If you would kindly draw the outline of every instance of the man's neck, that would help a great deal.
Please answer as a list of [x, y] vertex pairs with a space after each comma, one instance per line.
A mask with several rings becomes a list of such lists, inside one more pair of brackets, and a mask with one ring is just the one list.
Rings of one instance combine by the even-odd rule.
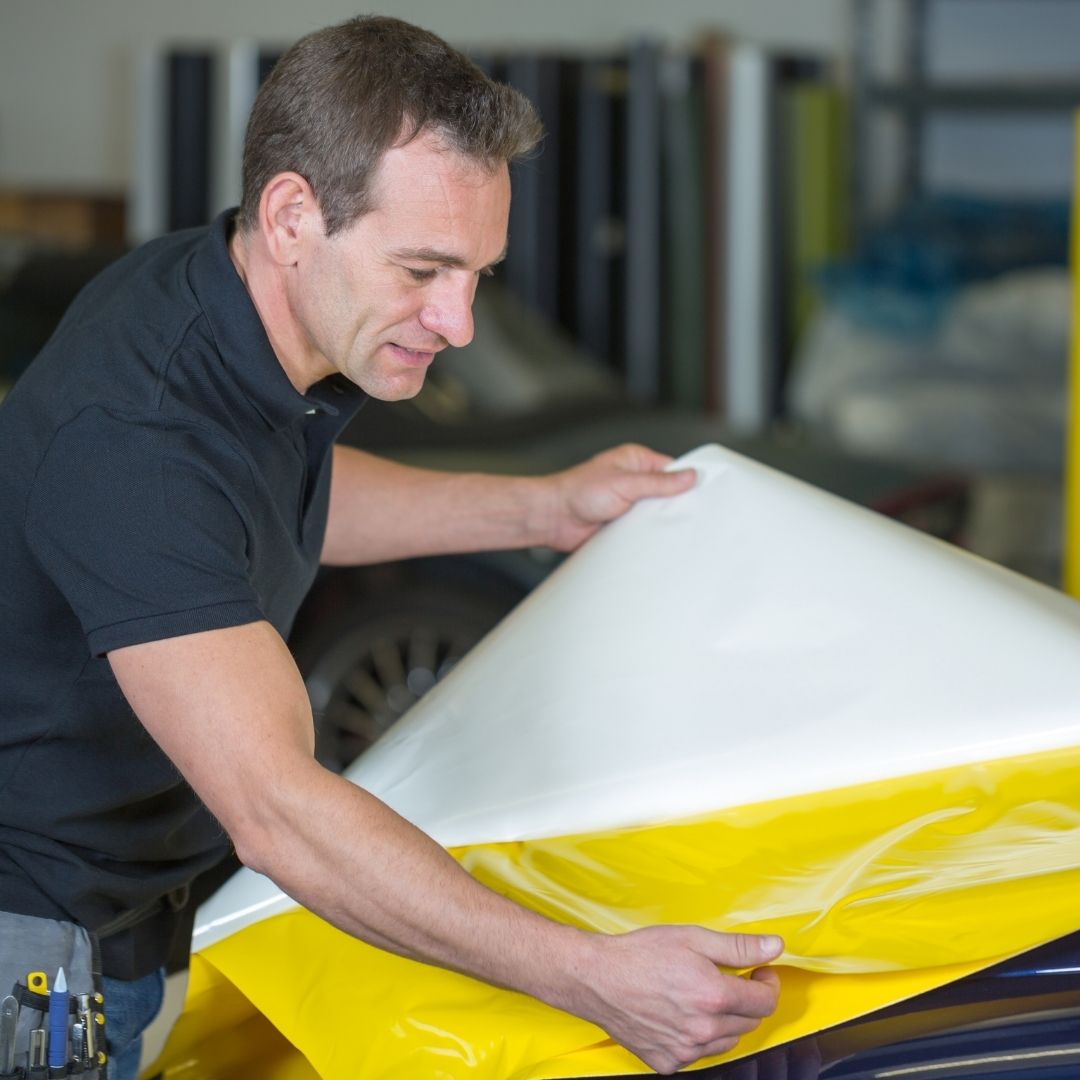
[[281, 269], [259, 247], [259, 238], [235, 228], [228, 242], [229, 256], [251, 298], [279, 363], [295, 389], [302, 395], [316, 382], [332, 372], [328, 365], [325, 371], [315, 357], [293, 317]]

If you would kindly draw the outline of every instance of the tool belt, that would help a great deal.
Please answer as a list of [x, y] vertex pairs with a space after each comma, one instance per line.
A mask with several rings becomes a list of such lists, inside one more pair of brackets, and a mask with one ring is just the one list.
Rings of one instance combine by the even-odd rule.
[[[96, 936], [78, 925], [64, 921], [0, 912], [0, 1080], [47, 1080], [58, 1077], [81, 1077], [85, 1080], [107, 1080], [104, 1001], [102, 993], [101, 966]], [[60, 968], [64, 973], [63, 986], [58, 986]]]

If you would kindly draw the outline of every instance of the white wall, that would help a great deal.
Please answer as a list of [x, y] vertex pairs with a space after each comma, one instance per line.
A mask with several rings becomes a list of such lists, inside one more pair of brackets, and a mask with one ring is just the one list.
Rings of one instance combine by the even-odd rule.
[[[201, 43], [249, 38], [284, 45], [311, 30], [366, 10], [347, 0], [187, 0], [0, 0], [0, 186], [123, 192], [129, 175], [133, 59], [139, 47], [166, 40]], [[615, 45], [645, 33], [679, 44], [705, 29], [727, 30], [763, 42], [833, 54], [847, 49], [849, 0], [386, 0], [380, 10], [424, 25], [461, 47], [528, 44], [573, 50]]]

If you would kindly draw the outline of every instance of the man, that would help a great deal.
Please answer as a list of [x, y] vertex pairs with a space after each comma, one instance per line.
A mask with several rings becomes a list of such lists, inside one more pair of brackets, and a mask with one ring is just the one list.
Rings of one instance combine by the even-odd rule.
[[[5, 671], [2, 675], [0, 911], [86, 926], [101, 938], [107, 1008], [152, 1015], [161, 990], [157, 973], [178, 924], [177, 895], [231, 843], [242, 860], [334, 925], [381, 947], [517, 989], [596, 1023], [662, 1073], [729, 1047], [775, 1007], [777, 980], [765, 969], [746, 979], [723, 975], [716, 966], [753, 967], [776, 957], [779, 941], [660, 926], [619, 936], [588, 934], [538, 917], [480, 886], [434, 843], [374, 798], [314, 762], [311, 706], [283, 639], [318, 562], [356, 564], [423, 554], [544, 544], [568, 551], [642, 497], [677, 495], [694, 480], [645, 448], [624, 446], [560, 474], [532, 479], [447, 475], [402, 467], [332, 443], [367, 394], [389, 401], [414, 395], [441, 349], [468, 343], [476, 282], [504, 255], [510, 194], [507, 163], [534, 147], [540, 130], [531, 106], [431, 35], [397, 20], [365, 17], [310, 35], [286, 54], [259, 93], [245, 142], [243, 206], [211, 227], [157, 240], [113, 266], [86, 288], [0, 411]], [[114, 1038], [113, 1076], [133, 1076], [142, 1019]]]

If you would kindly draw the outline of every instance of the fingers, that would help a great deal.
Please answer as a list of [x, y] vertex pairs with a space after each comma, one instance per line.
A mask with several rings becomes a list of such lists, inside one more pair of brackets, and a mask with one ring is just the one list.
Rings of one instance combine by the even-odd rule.
[[768, 972], [764, 978], [757, 978], [757, 972], [752, 978], [728, 977], [736, 979], [738, 985], [737, 989], [728, 991], [729, 1000], [725, 1009], [728, 1015], [751, 1019], [756, 1027], [758, 1021], [771, 1015], [775, 1011], [780, 991], [780, 979], [774, 972]]
[[580, 1014], [602, 1026], [614, 1039], [659, 1072], [668, 1074], [703, 1057], [726, 1052], [775, 1010], [780, 984], [776, 973], [762, 968], [748, 977], [723, 972], [718, 965], [736, 968], [757, 968], [778, 956], [784, 946], [778, 937], [721, 933], [694, 926], [666, 926], [646, 927], [619, 935], [597, 937], [593, 943], [599, 950], [596, 962], [590, 965], [589, 1000]]
[[691, 945], [715, 963], [735, 969], [753, 968], [774, 961], [783, 951], [783, 940], [775, 935], [727, 933], [709, 930], [699, 927], [686, 928], [694, 933]]
[[731, 1018], [730, 1025], [734, 1029], [731, 1034], [720, 1036], [710, 1042], [698, 1046], [693, 1049], [693, 1058], [686, 1064], [690, 1064], [704, 1058], [721, 1055], [735, 1048], [739, 1041], [739, 1037], [753, 1031], [758, 1025], [758, 1021], [754, 1020]]
[[[756, 970], [748, 977], [726, 974], [711, 967], [710, 987], [697, 998], [695, 1004], [696, 1015], [672, 1029], [677, 1043], [669, 1048], [680, 1066], [708, 1057], [725, 1053], [735, 1047], [740, 1037], [756, 1029], [763, 1019], [775, 1011], [780, 991], [780, 979], [776, 972], [766, 968]], [[753, 955], [773, 957], [780, 946], [778, 941], [763, 941], [750, 934], [745, 941], [727, 942], [733, 952], [743, 958]]]
[[759, 1026], [759, 1019], [728, 1014], [710, 1019], [710, 1026], [715, 1029], [710, 1036], [699, 1041], [690, 1037], [684, 1037], [651, 1059], [646, 1055], [639, 1056], [659, 1072], [671, 1072], [705, 1058], [724, 1054], [736, 1047], [740, 1037], [749, 1033]]
[[662, 470], [674, 460], [671, 456], [636, 443], [625, 443], [597, 455], [597, 459], [606, 459], [611, 463], [630, 471], [641, 472]]
[[686, 491], [694, 485], [697, 473], [694, 469], [665, 470], [671, 458], [640, 446], [629, 444], [599, 455], [580, 465], [551, 475], [539, 490], [552, 507], [535, 516], [551, 523], [543, 542], [559, 550], [574, 550], [596, 531], [598, 527], [619, 517], [640, 499], [672, 497]]

